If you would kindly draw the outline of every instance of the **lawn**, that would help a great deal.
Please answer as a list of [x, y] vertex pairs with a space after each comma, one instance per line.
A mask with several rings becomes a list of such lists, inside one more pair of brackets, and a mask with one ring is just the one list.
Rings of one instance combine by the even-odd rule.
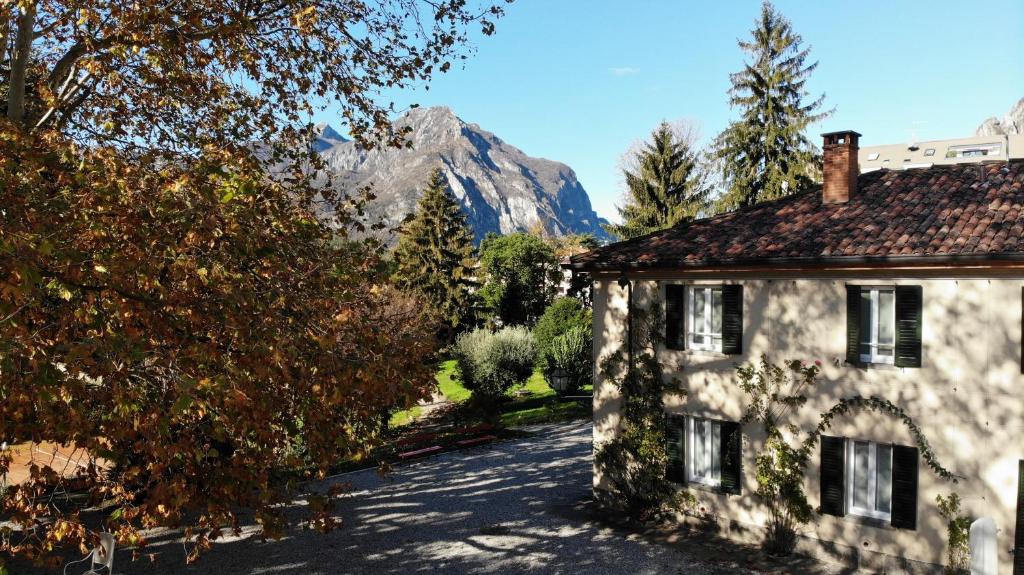
[[[525, 384], [511, 390], [509, 401], [502, 407], [501, 424], [508, 427], [551, 421], [555, 421], [590, 416], [590, 403], [571, 400], [560, 400], [547, 383], [540, 371], [536, 370]], [[436, 377], [440, 391], [448, 401], [461, 403], [469, 399], [471, 391], [462, 386], [455, 376], [456, 364], [455, 360], [447, 360], [439, 365]], [[391, 426], [396, 427], [413, 422], [423, 411], [418, 406], [396, 413], [391, 420]], [[582, 393], [590, 393], [589, 388]]]

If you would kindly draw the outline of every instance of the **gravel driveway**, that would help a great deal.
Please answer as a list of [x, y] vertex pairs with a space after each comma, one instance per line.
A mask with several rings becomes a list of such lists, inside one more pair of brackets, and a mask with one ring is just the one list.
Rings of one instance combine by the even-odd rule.
[[682, 574], [737, 573], [737, 567], [699, 560], [700, 546], [680, 547], [651, 542], [633, 534], [606, 526], [591, 518], [589, 501], [591, 480], [591, 422], [574, 422], [533, 428], [537, 435], [447, 454], [397, 467], [385, 480], [371, 470], [347, 475], [335, 481], [350, 481], [357, 491], [340, 506], [345, 526], [326, 535], [301, 530], [279, 541], [261, 542], [248, 536], [220, 542], [195, 565], [184, 566], [182, 545], [170, 539], [154, 541], [147, 551], [156, 555], [156, 562], [120, 560], [114, 571], [127, 574], [158, 573], [262, 574], [493, 573]]

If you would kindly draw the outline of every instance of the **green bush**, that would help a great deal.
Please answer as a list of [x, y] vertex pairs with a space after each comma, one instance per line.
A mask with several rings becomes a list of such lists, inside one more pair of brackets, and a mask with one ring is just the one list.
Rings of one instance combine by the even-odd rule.
[[592, 314], [590, 310], [585, 308], [579, 299], [570, 297], [564, 297], [555, 300], [544, 312], [534, 329], [534, 336], [540, 360], [540, 368], [546, 371], [551, 346], [556, 337], [565, 334], [572, 329], [578, 327], [585, 328], [589, 333], [592, 323]]
[[531, 376], [536, 358], [536, 349], [533, 338], [528, 329], [521, 327], [509, 327], [493, 333], [485, 329], [479, 329], [459, 335], [452, 352], [457, 363], [457, 376], [466, 388], [472, 390], [474, 398], [482, 403], [493, 404], [503, 400], [511, 387], [524, 382]]
[[567, 391], [571, 393], [577, 391], [581, 388], [592, 383], [593, 373], [593, 342], [591, 328], [579, 326], [572, 328], [562, 335], [555, 337], [547, 352], [543, 362], [545, 366], [545, 376], [550, 385], [552, 373], [560, 369], [568, 373], [570, 377], [570, 387]]

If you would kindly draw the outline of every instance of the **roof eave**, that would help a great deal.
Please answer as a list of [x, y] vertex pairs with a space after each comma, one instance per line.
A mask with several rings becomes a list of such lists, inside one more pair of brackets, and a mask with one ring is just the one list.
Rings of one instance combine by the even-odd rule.
[[1015, 252], [992, 254], [959, 254], [821, 257], [740, 258], [727, 260], [706, 260], [686, 262], [661, 262], [595, 263], [571, 262], [562, 264], [563, 268], [578, 272], [645, 271], [662, 271], [669, 270], [690, 271], [732, 268], [797, 267], [873, 267], [916, 266], [928, 265], [953, 268], [965, 265], [973, 265], [1017, 263], [1024, 264], [1024, 253]]

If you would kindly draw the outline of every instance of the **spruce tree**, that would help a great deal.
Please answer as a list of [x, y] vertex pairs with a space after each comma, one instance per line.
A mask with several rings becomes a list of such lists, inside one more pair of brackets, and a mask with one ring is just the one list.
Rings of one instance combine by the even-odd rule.
[[394, 279], [398, 288], [420, 294], [439, 315], [444, 325], [443, 338], [450, 341], [458, 331], [475, 323], [478, 310], [474, 278], [476, 263], [473, 236], [459, 204], [451, 194], [444, 173], [439, 168], [431, 174], [428, 185], [418, 203], [417, 213], [402, 229], [399, 244], [394, 254], [396, 268]]
[[802, 47], [802, 38], [792, 30], [791, 23], [766, 0], [749, 41], [739, 41], [738, 45], [750, 58], [742, 71], [731, 75], [730, 105], [741, 110], [741, 117], [715, 139], [715, 154], [721, 170], [726, 190], [715, 206], [724, 212], [806, 190], [820, 172], [821, 159], [816, 147], [806, 138], [805, 131], [808, 126], [828, 116], [832, 111], [821, 111], [825, 95], [808, 103], [804, 101], [808, 95], [805, 84], [818, 63], [806, 63], [811, 49]]
[[632, 165], [623, 170], [627, 191], [626, 204], [619, 208], [622, 224], [609, 224], [604, 227], [609, 233], [623, 240], [671, 227], [680, 222], [694, 219], [706, 204], [709, 192], [703, 170], [693, 146], [693, 138], [686, 134], [678, 134], [667, 122], [663, 122], [652, 132], [650, 141], [645, 144], [628, 160]]

